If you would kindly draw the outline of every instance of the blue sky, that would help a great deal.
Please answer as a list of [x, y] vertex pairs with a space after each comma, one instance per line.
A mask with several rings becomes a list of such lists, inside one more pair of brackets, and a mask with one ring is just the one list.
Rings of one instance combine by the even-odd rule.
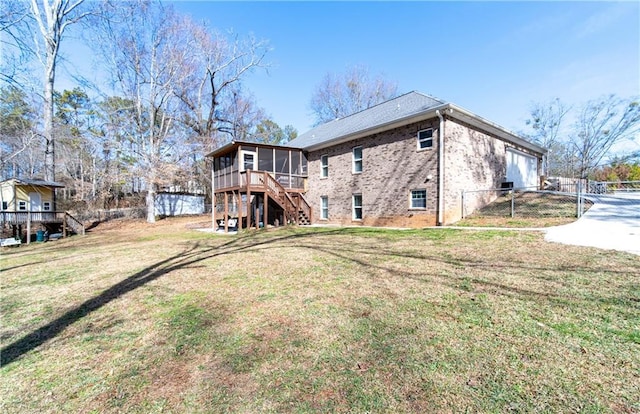
[[308, 130], [314, 119], [309, 109], [309, 102], [314, 89], [327, 72], [339, 73], [354, 65], [367, 66], [372, 74], [380, 74], [398, 83], [399, 93], [417, 90], [454, 103], [512, 130], [523, 130], [531, 102], [546, 101], [556, 97], [569, 104], [578, 105], [588, 100], [612, 93], [625, 97], [640, 94], [640, 4], [635, 2], [244, 2], [174, 1], [175, 8], [222, 31], [231, 30], [241, 35], [253, 34], [256, 38], [268, 40], [272, 48], [267, 58], [272, 68], [251, 74], [245, 85], [254, 95], [259, 105], [281, 126], [291, 124], [301, 132]]
[[[271, 68], [250, 73], [244, 84], [267, 114], [281, 126], [293, 125], [301, 134], [309, 129], [315, 120], [308, 106], [313, 92], [327, 72], [342, 73], [354, 65], [366, 66], [372, 75], [381, 75], [397, 83], [399, 94], [415, 90], [454, 103], [509, 129], [518, 132], [526, 129], [525, 122], [533, 102], [546, 102], [556, 97], [576, 108], [587, 101], [609, 94], [628, 97], [640, 95], [640, 2], [516, 2], [500, 1], [392, 2], [338, 1], [304, 2], [288, 1], [236, 2], [165, 0], [177, 10], [222, 32], [231, 30], [241, 36], [251, 35], [269, 42], [272, 49], [266, 56]], [[78, 59], [93, 53], [85, 46], [72, 41], [62, 52], [68, 59], [64, 67], [102, 78], [98, 67], [89, 68], [89, 59]], [[73, 83], [62, 74], [56, 83], [56, 89], [73, 88]], [[625, 144], [624, 151], [640, 150], [640, 136], [634, 142]]]

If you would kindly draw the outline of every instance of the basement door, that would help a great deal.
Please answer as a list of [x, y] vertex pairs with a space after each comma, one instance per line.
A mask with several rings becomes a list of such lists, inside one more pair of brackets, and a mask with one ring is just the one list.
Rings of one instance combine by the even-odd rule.
[[506, 181], [513, 182], [514, 188], [537, 187], [538, 181], [537, 166], [538, 162], [537, 158], [520, 151], [513, 149], [506, 149], [507, 166]]

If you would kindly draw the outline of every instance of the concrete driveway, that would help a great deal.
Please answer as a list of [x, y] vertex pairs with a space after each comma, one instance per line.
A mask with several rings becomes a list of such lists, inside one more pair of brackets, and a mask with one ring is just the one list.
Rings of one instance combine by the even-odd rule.
[[546, 231], [545, 240], [552, 242], [574, 245], [595, 247], [623, 251], [640, 255], [640, 193], [626, 193], [628, 194], [604, 195], [590, 195], [586, 196], [595, 203], [580, 219], [573, 223], [567, 225], [550, 228]]

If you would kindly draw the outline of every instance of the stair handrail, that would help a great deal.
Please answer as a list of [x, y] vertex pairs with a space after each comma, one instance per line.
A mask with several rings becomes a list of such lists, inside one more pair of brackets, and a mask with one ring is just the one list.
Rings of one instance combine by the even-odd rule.
[[85, 227], [83, 223], [68, 212], [65, 211], [65, 223], [71, 227], [77, 235], [78, 234], [85, 235]]
[[[288, 223], [292, 222], [299, 223], [299, 212], [300, 208], [299, 203], [293, 200], [292, 195], [300, 195], [299, 193], [289, 192], [272, 176], [265, 172], [266, 177], [266, 187], [267, 189], [283, 208], [285, 213], [285, 221]], [[303, 204], [302, 208], [309, 219], [311, 210], [306, 200], [302, 197]]]
[[312, 217], [312, 209], [310, 205], [302, 193], [291, 193], [298, 199], [299, 203], [297, 203], [297, 211], [301, 211], [305, 214], [309, 221], [311, 221]]

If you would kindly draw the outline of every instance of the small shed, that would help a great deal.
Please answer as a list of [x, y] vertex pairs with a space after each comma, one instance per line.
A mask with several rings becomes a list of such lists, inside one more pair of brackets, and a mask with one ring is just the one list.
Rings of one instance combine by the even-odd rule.
[[55, 182], [37, 179], [29, 179], [13, 178], [0, 182], [0, 229], [3, 234], [11, 230], [12, 239], [19, 240], [23, 237], [23, 229], [27, 230], [24, 236], [28, 244], [31, 238], [33, 228], [41, 232], [56, 233], [61, 230], [63, 236], [67, 234], [68, 229], [83, 234], [84, 230], [83, 224], [66, 212], [56, 210], [55, 193], [56, 188], [61, 188], [65, 185]]
[[56, 211], [55, 204], [55, 189], [65, 187], [60, 183], [45, 180], [13, 178], [0, 182], [0, 210], [10, 212], [52, 212]]

